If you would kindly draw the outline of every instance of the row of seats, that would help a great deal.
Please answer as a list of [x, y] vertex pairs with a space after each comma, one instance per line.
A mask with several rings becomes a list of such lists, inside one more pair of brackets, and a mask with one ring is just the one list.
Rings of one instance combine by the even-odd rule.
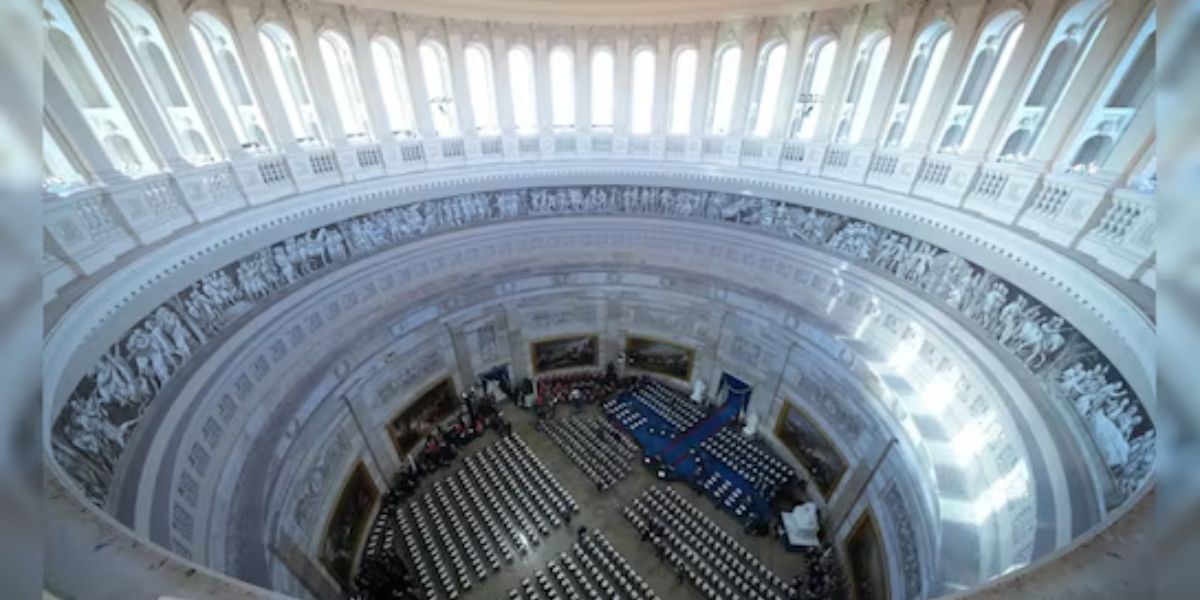
[[630, 404], [619, 399], [619, 397], [614, 397], [605, 402], [603, 406], [605, 414], [619, 423], [628, 431], [632, 433], [637, 431], [648, 422], [647, 418], [639, 411], [633, 408]]
[[450, 476], [434, 483], [428, 492], [396, 510], [395, 516], [408, 558], [415, 567], [417, 580], [426, 598], [455, 599], [517, 556], [524, 556], [554, 529], [559, 527], [579, 509], [577, 503], [519, 437], [510, 434], [481, 452], [466, 458], [461, 468]]
[[601, 491], [606, 490], [624, 478], [631, 471], [631, 464], [637, 452], [636, 445], [609, 423], [601, 419], [584, 419], [579, 416], [547, 422], [542, 429], [595, 484]]
[[657, 600], [657, 596], [641, 576], [637, 574], [628, 561], [615, 550], [607, 538], [600, 531], [585, 536], [568, 550], [561, 553], [547, 564], [545, 569], [537, 571], [533, 577], [524, 579], [518, 588], [508, 591], [507, 600], [556, 600], [560, 598], [567, 600], [598, 599]]
[[656, 413], [679, 432], [687, 431], [706, 417], [705, 411], [701, 405], [692, 401], [685, 395], [659, 382], [652, 380], [647, 380], [633, 391], [633, 396]]
[[701, 448], [744, 478], [756, 489], [769, 498], [777, 488], [796, 476], [795, 472], [772, 451], [764, 447], [760, 442], [749, 440], [729, 428], [725, 428], [701, 442]]
[[709, 600], [749, 599], [754, 600], [783, 600], [792, 596], [793, 589], [769, 569], [742, 545], [671, 488], [653, 487], [626, 507], [624, 514], [642, 534], [659, 548], [661, 553]]

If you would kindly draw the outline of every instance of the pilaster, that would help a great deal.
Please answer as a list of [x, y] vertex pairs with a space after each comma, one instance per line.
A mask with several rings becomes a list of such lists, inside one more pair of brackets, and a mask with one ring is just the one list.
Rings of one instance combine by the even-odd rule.
[[812, 19], [812, 13], [804, 13], [790, 18], [786, 21], [788, 50], [785, 59], [784, 69], [780, 85], [780, 95], [773, 121], [771, 136], [776, 138], [786, 136], [791, 126], [791, 122], [799, 91], [799, 83], [801, 79], [809, 36], [809, 29]]
[[296, 141], [296, 134], [287, 118], [283, 101], [276, 87], [249, 7], [238, 3], [229, 3], [228, 8], [233, 34], [237, 39], [247, 72], [247, 83], [253, 90], [262, 105], [265, 122], [271, 136], [277, 142], [279, 151], [298, 151], [299, 147]]
[[859, 144], [867, 148], [873, 148], [877, 146], [901, 85], [910, 51], [912, 47], [917, 20], [924, 5], [924, 0], [899, 0], [895, 5], [890, 16], [894, 24], [893, 31], [882, 73], [876, 88], [875, 97], [871, 100], [869, 110]]
[[852, 76], [854, 64], [857, 53], [856, 43], [865, 10], [861, 4], [847, 8], [841, 18], [841, 30], [838, 37], [836, 54], [831, 77], [818, 108], [817, 122], [813, 136], [814, 140], [825, 142], [831, 140], [841, 103], [846, 94], [846, 86]]

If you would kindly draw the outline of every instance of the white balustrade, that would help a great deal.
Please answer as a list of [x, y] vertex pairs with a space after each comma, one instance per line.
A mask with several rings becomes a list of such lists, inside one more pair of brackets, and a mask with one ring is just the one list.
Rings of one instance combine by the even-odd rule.
[[1154, 194], [1130, 189], [1122, 189], [1114, 192], [1111, 204], [1097, 225], [1086, 234], [1078, 245], [1079, 250], [1096, 258], [1100, 264], [1127, 278], [1139, 277], [1150, 266], [1155, 249], [1155, 238], [1157, 219]]
[[68, 278], [90, 275], [136, 245], [154, 242], [187, 225], [207, 221], [245, 206], [275, 201], [300, 192], [392, 174], [414, 172], [451, 164], [590, 159], [697, 161], [860, 183], [964, 209], [1006, 224], [1020, 226], [1055, 244], [1078, 248], [1124, 278], [1143, 278], [1153, 267], [1154, 213], [1151, 194], [1129, 190], [1111, 191], [1105, 184], [1081, 174], [1047, 175], [1021, 163], [985, 163], [953, 154], [924, 155], [913, 152], [788, 139], [708, 135], [614, 136], [605, 129], [583, 133], [564, 131], [543, 135], [498, 135], [387, 141], [244, 157], [233, 163], [218, 163], [96, 187], [83, 186], [47, 193], [47, 233], [53, 258], [44, 261], [56, 288]]
[[1028, 204], [1040, 181], [1040, 175], [1031, 174], [1012, 165], [1000, 163], [981, 165], [978, 175], [963, 204], [963, 208], [1000, 222], [1008, 224], [1014, 223]]
[[1017, 225], [1033, 232], [1039, 236], [1060, 245], [1071, 247], [1100, 219], [1103, 206], [1109, 198], [1109, 191], [1106, 186], [1087, 181], [1082, 177], [1067, 175], [1044, 176], [1042, 187], [1034, 197], [1030, 206], [1018, 220]]

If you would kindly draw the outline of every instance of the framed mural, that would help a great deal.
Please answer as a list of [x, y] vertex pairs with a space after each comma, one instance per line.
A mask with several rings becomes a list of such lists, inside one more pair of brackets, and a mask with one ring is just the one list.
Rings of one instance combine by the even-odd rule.
[[878, 526], [870, 510], [864, 510], [844, 543], [849, 569], [849, 587], [855, 600], [890, 600], [890, 593], [884, 548]]
[[360, 460], [355, 466], [346, 480], [324, 531], [318, 557], [321, 564], [346, 591], [350, 588], [357, 555], [372, 514], [372, 510], [379, 496], [379, 492], [364, 464]]
[[426, 389], [419, 396], [388, 423], [389, 434], [400, 457], [406, 456], [433, 428], [452, 415], [459, 409], [460, 403], [452, 378], [445, 378]]
[[598, 335], [594, 334], [579, 335], [559, 337], [536, 341], [531, 344], [531, 363], [535, 374], [553, 370], [593, 366], [598, 366]]
[[629, 364], [632, 368], [664, 375], [687, 382], [691, 380], [694, 358], [694, 350], [677, 344], [651, 338], [630, 336], [626, 338], [625, 353]]
[[816, 422], [802, 409], [789, 402], [784, 402], [775, 426], [775, 435], [807, 470], [814, 484], [825, 499], [829, 500], [848, 468], [848, 464], [845, 458]]

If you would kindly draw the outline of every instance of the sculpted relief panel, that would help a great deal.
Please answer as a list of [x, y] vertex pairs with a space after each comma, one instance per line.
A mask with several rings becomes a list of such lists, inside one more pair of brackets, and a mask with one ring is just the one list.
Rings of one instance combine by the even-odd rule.
[[[158, 392], [198, 349], [254, 306], [335, 265], [424, 236], [485, 222], [534, 217], [628, 214], [702, 220], [744, 227], [837, 254], [865, 269], [889, 276], [971, 321], [978, 332], [1015, 357], [1043, 383], [1049, 399], [1063, 403], [1081, 420], [1108, 466], [1117, 488], [1126, 495], [1141, 486], [1149, 475], [1154, 460], [1155, 434], [1145, 409], [1108, 362], [1092, 344], [1056, 314], [1007, 281], [958, 256], [930, 244], [874, 224], [788, 202], [725, 193], [654, 187], [608, 185], [540, 188], [471, 193], [381, 210], [320, 227], [273, 244], [202, 277], [167, 301], [111, 346], [78, 384], [54, 423], [52, 435], [55, 456], [95, 504], [103, 505], [121, 453]], [[565, 321], [596, 322], [598, 308], [581, 309], [569, 314], [529, 313], [529, 325], [550, 327]], [[319, 327], [322, 317], [318, 314], [308, 326]], [[342, 301], [351, 306], [359, 299], [347, 297]], [[344, 307], [329, 305], [330, 315]]]

